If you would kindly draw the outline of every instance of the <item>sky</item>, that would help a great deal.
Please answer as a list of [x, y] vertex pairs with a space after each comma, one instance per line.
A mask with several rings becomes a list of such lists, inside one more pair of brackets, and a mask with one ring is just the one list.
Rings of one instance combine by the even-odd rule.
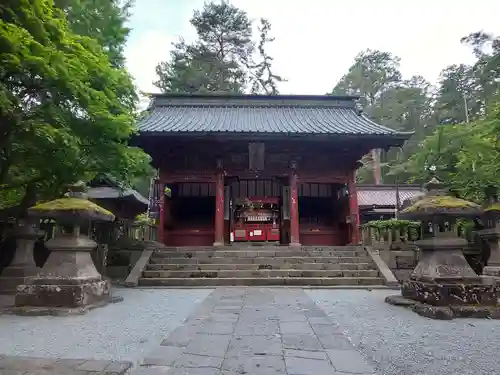
[[[267, 18], [272, 23], [272, 34], [276, 39], [268, 50], [275, 60], [274, 71], [288, 79], [278, 87], [281, 94], [324, 94], [331, 91], [337, 82], [347, 71], [358, 53], [367, 48], [391, 52], [401, 58], [401, 71], [406, 79], [414, 75], [422, 75], [432, 83], [436, 83], [441, 70], [448, 65], [458, 63], [472, 63], [474, 59], [469, 48], [460, 44], [460, 38], [472, 32], [483, 30], [500, 36], [500, 1], [496, 0], [377, 0], [229, 0], [232, 4], [246, 11], [251, 19]], [[126, 49], [127, 66], [141, 92], [151, 93], [160, 91], [152, 84], [156, 78], [155, 67], [161, 61], [168, 60], [171, 44], [181, 36], [189, 41], [194, 39], [195, 33], [189, 22], [194, 10], [202, 8], [205, 0], [137, 0], [130, 22], [132, 30]]]

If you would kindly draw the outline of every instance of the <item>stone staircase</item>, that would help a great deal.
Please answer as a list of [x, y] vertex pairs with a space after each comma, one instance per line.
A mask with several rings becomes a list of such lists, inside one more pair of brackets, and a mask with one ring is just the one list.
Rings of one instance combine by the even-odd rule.
[[260, 246], [234, 245], [216, 249], [211, 247], [203, 248], [167, 248], [154, 251], [138, 283], [142, 286], [217, 286], [266, 285], [335, 286], [383, 285], [384, 281], [372, 259], [363, 246], [309, 247], [294, 248], [279, 246]]

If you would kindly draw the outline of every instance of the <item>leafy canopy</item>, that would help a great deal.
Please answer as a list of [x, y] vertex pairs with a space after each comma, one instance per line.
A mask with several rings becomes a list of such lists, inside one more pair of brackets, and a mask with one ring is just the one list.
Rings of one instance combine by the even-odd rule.
[[39, 196], [51, 197], [58, 193], [62, 185], [81, 179], [89, 179], [98, 174], [108, 174], [123, 182], [130, 182], [135, 176], [147, 173], [149, 166], [149, 158], [142, 150], [128, 146], [128, 139], [134, 131], [136, 95], [130, 76], [125, 70], [114, 66], [107, 53], [96, 39], [73, 32], [62, 10], [55, 6], [53, 0], [9, 0], [0, 4], [0, 113], [0, 198], [9, 197], [9, 205], [29, 190]]
[[375, 152], [362, 158], [363, 167], [358, 171], [357, 180], [368, 184], [374, 182], [374, 171], [380, 166], [383, 183], [427, 182], [433, 173], [438, 173], [440, 177], [451, 184], [456, 193], [470, 199], [481, 200], [499, 188], [497, 133], [498, 135], [498, 95], [500, 88], [500, 38], [483, 32], [476, 32], [462, 38], [461, 42], [470, 47], [477, 61], [472, 65], [454, 64], [443, 68], [438, 84], [433, 87], [421, 77], [415, 76], [407, 80], [403, 79], [399, 67], [400, 58], [388, 52], [373, 50], [362, 51], [355, 59], [352, 65], [330, 93], [335, 95], [354, 94], [360, 95], [365, 112], [375, 121], [396, 130], [414, 132], [414, 136], [400, 149], [394, 149], [380, 153]]

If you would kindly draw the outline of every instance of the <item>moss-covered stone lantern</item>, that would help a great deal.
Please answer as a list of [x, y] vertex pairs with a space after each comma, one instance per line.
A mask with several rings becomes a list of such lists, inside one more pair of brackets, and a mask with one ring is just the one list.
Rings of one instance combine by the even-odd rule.
[[60, 229], [54, 238], [47, 241], [46, 246], [51, 252], [43, 267], [36, 276], [28, 278], [25, 284], [18, 287], [16, 295], [14, 312], [22, 314], [50, 314], [78, 312], [84, 312], [91, 308], [104, 305], [112, 301], [110, 291], [110, 284], [108, 280], [104, 280], [96, 268], [91, 257], [91, 252], [98, 244], [80, 232], [80, 226], [90, 220], [107, 221], [114, 221], [114, 214], [88, 200], [85, 192], [87, 187], [82, 183], [71, 186], [66, 197], [36, 205], [28, 210], [29, 215], [36, 217], [49, 218], [55, 219]]
[[435, 319], [452, 319], [456, 317], [469, 317], [500, 318], [500, 309], [498, 305], [498, 296], [493, 280], [483, 278], [477, 275], [467, 262], [463, 254], [463, 250], [467, 244], [466, 240], [458, 237], [454, 229], [457, 218], [478, 217], [483, 213], [482, 207], [472, 202], [449, 196], [438, 179], [434, 178], [426, 185], [427, 195], [402, 211], [400, 216], [405, 219], [420, 220], [425, 229], [423, 238], [415, 243], [421, 250], [420, 260], [409, 279], [402, 284], [401, 295], [387, 297], [386, 302], [391, 304], [409, 307], [418, 314]]
[[490, 249], [490, 255], [487, 261], [487, 266], [483, 270], [483, 274], [486, 276], [490, 276], [496, 278], [498, 284], [500, 281], [500, 202], [494, 202], [485, 209], [486, 228], [478, 232], [479, 235], [489, 243]]

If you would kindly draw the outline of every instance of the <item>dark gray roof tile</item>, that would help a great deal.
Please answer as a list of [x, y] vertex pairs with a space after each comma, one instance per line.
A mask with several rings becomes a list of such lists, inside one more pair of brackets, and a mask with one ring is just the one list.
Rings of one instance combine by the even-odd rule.
[[149, 201], [138, 192], [132, 189], [121, 189], [116, 187], [102, 186], [100, 187], [93, 187], [89, 188], [87, 193], [90, 199], [94, 199], [98, 200], [103, 199], [117, 199], [122, 198], [131, 197], [140, 203], [144, 205], [148, 205]]
[[398, 135], [396, 131], [373, 122], [356, 108], [354, 98], [314, 97], [314, 100], [306, 97], [284, 96], [266, 97], [261, 97], [251, 96], [227, 97], [223, 98], [205, 97], [199, 95], [193, 98], [188, 97], [160, 96], [153, 101], [153, 105], [148, 114], [139, 123], [140, 134], [157, 133], [275, 133], [359, 135]]

